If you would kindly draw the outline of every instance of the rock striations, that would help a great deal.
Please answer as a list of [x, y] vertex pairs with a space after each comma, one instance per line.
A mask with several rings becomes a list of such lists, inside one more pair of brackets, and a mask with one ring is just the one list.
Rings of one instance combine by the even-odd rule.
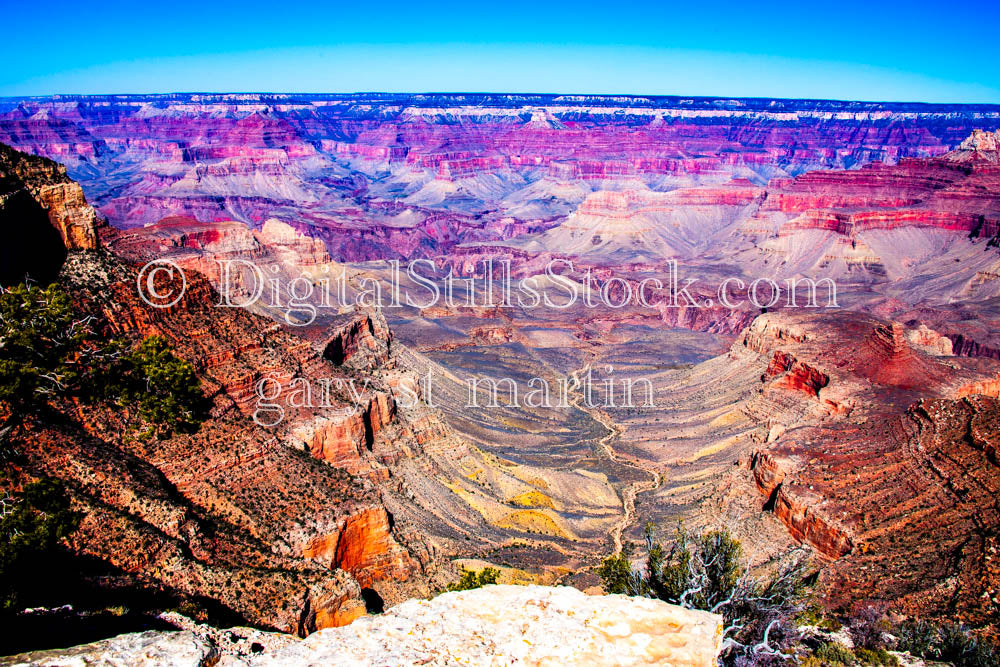
[[[140, 438], [129, 406], [92, 407], [58, 399], [22, 446], [24, 480], [46, 475], [62, 479], [83, 519], [69, 546], [101, 567], [101, 579], [199, 606], [199, 617], [306, 635], [328, 627], [355, 624], [261, 656], [259, 664], [395, 651], [433, 663], [457, 641], [473, 665], [495, 652], [559, 664], [567, 647], [597, 665], [610, 637], [621, 651], [674, 651], [670, 623], [639, 633], [659, 611], [613, 598], [581, 598], [566, 590], [496, 588], [399, 605], [386, 616], [361, 619], [365, 612], [427, 595], [455, 576], [451, 561], [501, 565], [509, 580], [566, 581], [629, 540], [640, 544], [646, 521], [665, 527], [682, 518], [696, 529], [729, 526], [761, 566], [797, 547], [815, 555], [824, 601], [842, 610], [861, 600], [888, 600], [901, 612], [990, 625], [998, 617], [996, 553], [1000, 366], [1000, 109], [806, 101], [479, 95], [176, 95], [0, 99], [0, 141], [65, 162], [83, 189], [52, 161], [0, 147], [1, 284], [57, 278], [102, 336], [162, 336], [195, 368], [212, 408], [199, 433]], [[584, 405], [584, 389], [571, 388], [560, 405], [505, 404], [472, 410], [468, 380], [549, 384], [595, 376], [606, 406]], [[509, 260], [511, 278], [532, 277], [548, 297], [585, 287], [578, 301], [543, 307], [492, 302], [479, 275], [488, 259]], [[137, 270], [151, 259], [169, 260], [188, 273], [185, 297], [169, 308], [152, 308], [135, 293]], [[294, 306], [261, 299], [241, 308], [219, 308], [223, 293], [244, 300], [258, 286], [248, 273], [230, 276], [219, 263], [228, 260], [265, 266], [268, 284], [310, 289]], [[395, 307], [321, 302], [342, 295], [351, 299], [401, 276], [401, 289], [427, 296], [457, 278], [463, 296]], [[261, 381], [284, 395], [331, 380], [350, 385], [321, 404], [262, 405]], [[649, 383], [652, 400], [640, 407], [614, 401], [616, 373]], [[415, 276], [393, 261], [430, 259]], [[538, 622], [507, 626], [511, 609]], [[397, 648], [394, 633], [421, 639]], [[587, 619], [624, 618], [621, 627]]]
[[[409, 524], [404, 511], [393, 517], [384, 505], [400, 490], [382, 486], [389, 472], [370, 450], [389, 460], [389, 431], [410, 456], [421, 455], [410, 426], [395, 413], [389, 390], [373, 365], [367, 367], [369, 388], [357, 395], [361, 405], [356, 431], [341, 436], [352, 441], [350, 454], [329, 464], [312, 457], [307, 425], [313, 419], [350, 412], [353, 402], [343, 394], [324, 410], [299, 410], [271, 431], [254, 420], [254, 384], [267, 375], [277, 382], [332, 380], [344, 375], [308, 341], [286, 332], [271, 321], [239, 309], [215, 308], [218, 298], [207, 281], [192, 271], [182, 300], [167, 310], [150, 307], [136, 291], [136, 267], [98, 245], [93, 226], [75, 224], [96, 219], [81, 197], [71, 206], [55, 197], [47, 199], [49, 212], [67, 223], [62, 252], [50, 258], [47, 246], [33, 248], [34, 256], [49, 262], [88, 325], [101, 337], [162, 335], [196, 371], [211, 405], [209, 417], [196, 433], [143, 433], [130, 408], [53, 399], [45, 418], [32, 421], [31, 436], [14, 443], [19, 454], [15, 478], [25, 481], [45, 475], [63, 481], [82, 519], [68, 543], [74, 553], [97, 564], [96, 589], [125, 587], [188, 602], [212, 619], [237, 618], [255, 625], [303, 635], [323, 627], [345, 624], [366, 613], [361, 584], [391, 603], [425, 590], [437, 564], [430, 547]], [[50, 162], [7, 151], [12, 173], [24, 179], [23, 200], [41, 205], [55, 179], [61, 192], [80, 192]], [[20, 217], [20, 226], [48, 228], [52, 219]], [[105, 240], [114, 248], [114, 233]]]

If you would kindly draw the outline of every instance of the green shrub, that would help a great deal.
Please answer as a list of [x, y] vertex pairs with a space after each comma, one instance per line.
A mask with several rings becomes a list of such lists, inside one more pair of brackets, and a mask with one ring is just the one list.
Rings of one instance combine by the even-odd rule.
[[896, 649], [902, 652], [908, 652], [914, 656], [931, 658], [935, 656], [939, 639], [939, 630], [934, 624], [918, 619], [905, 621], [897, 627], [895, 634], [897, 638]]
[[763, 664], [791, 659], [799, 639], [793, 620], [803, 609], [806, 589], [805, 563], [800, 560], [784, 563], [771, 577], [760, 579], [751, 576], [741, 562], [742, 550], [740, 543], [724, 530], [708, 531], [697, 537], [692, 537], [680, 526], [669, 550], [655, 540], [652, 527], [648, 525], [646, 535], [647, 554], [643, 568], [634, 570], [627, 554], [618, 554], [605, 559], [598, 570], [606, 592], [651, 597], [689, 608], [711, 611], [723, 615], [727, 630], [724, 638], [723, 659], [724, 664]]
[[855, 657], [851, 650], [839, 643], [835, 642], [826, 642], [814, 651], [813, 656], [818, 660], [820, 664], [836, 667], [843, 665], [848, 666], [853, 664]]
[[45, 565], [47, 556], [56, 550], [61, 540], [73, 532], [79, 524], [79, 515], [69, 510], [69, 501], [61, 484], [57, 480], [43, 479], [25, 485], [21, 493], [5, 496], [0, 521], [0, 609], [5, 612], [15, 609], [22, 600], [24, 592], [31, 590], [40, 577], [48, 577], [51, 573], [46, 571]]
[[191, 364], [175, 355], [166, 340], [158, 336], [152, 336], [143, 340], [136, 348], [125, 355], [117, 367], [118, 377], [115, 383], [109, 385], [120, 403], [133, 403], [138, 405], [140, 417], [152, 423], [184, 431], [195, 431], [203, 420], [206, 406], [198, 378]]
[[92, 335], [84, 320], [74, 316], [69, 296], [57, 285], [53, 284], [45, 288], [20, 285], [0, 292], [0, 402], [7, 404], [13, 412], [29, 412], [48, 396], [70, 393], [77, 385], [82, 369], [79, 357], [81, 350]]
[[497, 583], [501, 572], [495, 568], [487, 567], [478, 572], [469, 570], [463, 570], [460, 580], [448, 586], [448, 591], [459, 591], [470, 590]]
[[939, 660], [949, 662], [958, 667], [996, 667], [1000, 662], [1000, 653], [995, 646], [990, 645], [977, 637], [970, 629], [962, 624], [947, 624], [940, 629], [940, 642], [935, 652]]
[[601, 577], [604, 591], [609, 594], [623, 594], [636, 596], [643, 595], [642, 586], [642, 580], [634, 575], [628, 555], [628, 548], [621, 552], [605, 558], [597, 570], [597, 574]]
[[918, 620], [911, 620], [903, 623], [896, 629], [898, 650], [908, 652], [915, 656], [950, 663], [957, 667], [995, 667], [1000, 664], [1000, 651], [997, 647], [982, 639], [978, 638], [972, 630], [962, 624], [949, 623], [939, 627], [929, 622]]
[[826, 615], [822, 609], [815, 604], [808, 607], [799, 614], [795, 619], [796, 624], [800, 626], [814, 626], [822, 630], [830, 632], [836, 632], [842, 629], [842, 625], [836, 618]]
[[661, 573], [659, 582], [655, 575], [651, 575], [650, 580], [660, 598], [675, 601], [689, 600], [693, 608], [710, 610], [715, 608], [733, 593], [745, 571], [740, 562], [742, 551], [740, 543], [731, 537], [728, 531], [708, 531], [697, 538], [692, 539], [682, 532], [678, 531], [678, 539], [666, 557], [664, 567], [652, 569]]
[[175, 355], [167, 342], [159, 336], [149, 337], [130, 350], [127, 342], [117, 339], [100, 344], [91, 328], [92, 317], [82, 317], [74, 312], [71, 299], [57, 283], [44, 288], [20, 285], [0, 292], [0, 440], [53, 397], [71, 396], [86, 400], [110, 400], [121, 405], [136, 404], [140, 418], [167, 429], [194, 430], [203, 421], [207, 406], [193, 367]]
[[883, 648], [875, 649], [860, 648], [855, 651], [855, 655], [858, 661], [862, 665], [867, 665], [891, 667], [895, 667], [899, 665], [898, 659]]

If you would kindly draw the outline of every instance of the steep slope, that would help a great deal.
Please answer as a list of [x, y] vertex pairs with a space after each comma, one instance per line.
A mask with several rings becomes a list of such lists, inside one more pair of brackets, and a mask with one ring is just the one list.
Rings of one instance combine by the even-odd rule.
[[[608, 529], [623, 511], [612, 481], [585, 464], [590, 448], [578, 438], [604, 430], [575, 409], [528, 410], [523, 406], [476, 410], [467, 408], [469, 373], [445, 367], [400, 340], [377, 311], [355, 312], [353, 307], [323, 307], [323, 303], [336, 304], [341, 292], [335, 281], [344, 279], [343, 295], [351, 302], [361, 289], [360, 283], [377, 275], [361, 267], [333, 263], [318, 242], [275, 220], [255, 232], [236, 222], [206, 223], [177, 219], [120, 234], [113, 243], [116, 251], [139, 262], [154, 257], [168, 259], [189, 270], [202, 272], [218, 286], [226, 280], [218, 261], [253, 262], [269, 270], [269, 277], [285, 288], [301, 276], [321, 287], [301, 302], [317, 306], [315, 322], [293, 328], [338, 367], [364, 373], [370, 386], [389, 400], [372, 404], [375, 417], [366, 422], [336, 415], [298, 419], [288, 410], [287, 440], [301, 443], [315, 455], [339, 467], [385, 481], [383, 497], [397, 521], [410, 517], [433, 541], [439, 555], [488, 558], [510, 562], [510, 549], [525, 547], [521, 566], [550, 578], [555, 568], [578, 565], [606, 541]], [[234, 302], [242, 302], [252, 291], [252, 274], [242, 284], [235, 275], [230, 277]], [[249, 309], [282, 321], [290, 311], [262, 300]], [[520, 373], [532, 370], [534, 361], [510, 359]], [[423, 399], [414, 405], [404, 397], [412, 389]]]
[[5, 240], [0, 250], [0, 286], [24, 281], [26, 275], [45, 284], [53, 279], [65, 258], [67, 249], [83, 250], [96, 249], [98, 220], [94, 210], [87, 205], [80, 186], [67, 177], [65, 167], [47, 159], [24, 154], [0, 143], [0, 232]]
[[[394, 602], [426, 586], [436, 564], [419, 533], [387, 512], [378, 486], [368, 479], [347, 473], [344, 468], [379, 478], [362, 456], [369, 437], [392, 419], [389, 389], [362, 389], [354, 411], [347, 394], [338, 394], [330, 406], [312, 413], [337, 425], [349, 413], [359, 422], [329, 445], [350, 448], [336, 468], [309, 455], [308, 437], [293, 437], [303, 418], [299, 415], [274, 433], [254, 421], [254, 383], [266, 375], [289, 381], [345, 378], [345, 371], [328, 361], [309, 342], [286, 333], [270, 321], [240, 310], [215, 308], [218, 297], [204, 279], [192, 273], [182, 299], [169, 309], [152, 308], [136, 290], [138, 270], [97, 244], [93, 230], [80, 250], [72, 219], [94, 220], [94, 212], [80, 199], [69, 198], [71, 216], [56, 217], [68, 209], [51, 189], [73, 193], [75, 185], [34, 180], [32, 174], [61, 177], [48, 163], [7, 152], [27, 190], [46, 202], [55, 219], [70, 219], [59, 283], [72, 295], [81, 321], [105, 341], [116, 335], [133, 341], [153, 334], [164, 337], [193, 366], [212, 405], [209, 417], [195, 433], [152, 431], [133, 407], [52, 397], [41, 414], [4, 444], [17, 454], [5, 464], [11, 483], [18, 485], [42, 475], [61, 480], [84, 518], [69, 542], [73, 552], [101, 566], [91, 584], [114, 599], [116, 585], [160, 592], [192, 603], [211, 618], [228, 618], [299, 634], [348, 622], [366, 610], [358, 581]], [[45, 260], [48, 247], [33, 248], [30, 257]], [[37, 218], [20, 218], [21, 225], [50, 224]]]
[[695, 525], [725, 525], [742, 537], [762, 563], [797, 543], [809, 546], [825, 563], [819, 581], [829, 606], [847, 611], [857, 601], [887, 601], [899, 612], [938, 617], [955, 616], [981, 627], [996, 620], [995, 592], [1000, 585], [992, 559], [1000, 518], [997, 503], [1000, 480], [994, 429], [998, 417], [996, 361], [951, 356], [950, 346], [933, 345], [934, 333], [849, 312], [809, 313], [787, 311], [759, 316], [733, 345], [729, 354], [692, 368], [651, 376], [658, 393], [671, 401], [638, 417], [621, 410], [609, 412], [626, 427], [621, 447], [664, 478], [663, 486], [640, 496], [640, 520], [652, 519], [662, 524], [679, 515]]

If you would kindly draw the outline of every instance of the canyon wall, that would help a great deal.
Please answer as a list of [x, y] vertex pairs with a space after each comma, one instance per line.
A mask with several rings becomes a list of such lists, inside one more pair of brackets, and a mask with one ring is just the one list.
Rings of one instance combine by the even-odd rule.
[[[626, 181], [656, 190], [748, 178], [758, 185], [817, 169], [852, 168], [872, 162], [889, 164], [938, 155], [958, 145], [974, 129], [994, 129], [1000, 121], [1000, 109], [987, 105], [960, 106], [660, 97], [378, 95], [247, 95], [74, 96], [10, 99], [0, 102], [0, 142], [64, 162], [99, 211], [118, 227], [135, 227], [173, 216], [187, 216], [206, 222], [234, 219], [256, 226], [277, 217], [323, 240], [336, 260], [441, 256], [462, 243], [503, 240], [549, 227], [605, 183]], [[804, 206], [804, 197], [787, 195], [785, 208]], [[812, 204], [849, 200], [813, 198]], [[883, 201], [903, 202], [898, 193]]]

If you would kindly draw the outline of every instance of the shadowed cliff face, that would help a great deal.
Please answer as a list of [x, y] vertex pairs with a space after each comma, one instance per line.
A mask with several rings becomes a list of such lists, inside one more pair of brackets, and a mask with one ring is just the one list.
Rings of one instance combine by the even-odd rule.
[[18, 152], [0, 143], [0, 229], [5, 240], [0, 252], [0, 284], [7, 286], [29, 280], [45, 284], [54, 280], [66, 257], [67, 250], [94, 250], [99, 246], [98, 231], [104, 223], [87, 203], [80, 186], [68, 177], [64, 166], [45, 158]]
[[[0, 285], [9, 286], [27, 280], [47, 284], [55, 278], [65, 259], [67, 247], [93, 249], [97, 243], [92, 209], [84, 205], [81, 189], [66, 176], [64, 167], [47, 159], [24, 154], [0, 144], [0, 231], [4, 239], [0, 252]], [[66, 201], [68, 192], [72, 201]]]
[[0, 231], [3, 235], [4, 242], [0, 251], [0, 285], [11, 286], [29, 280], [47, 285], [55, 278], [66, 257], [66, 250], [58, 231], [49, 224], [46, 212], [17, 179], [6, 178], [0, 181], [0, 189], [5, 191], [0, 197]]

